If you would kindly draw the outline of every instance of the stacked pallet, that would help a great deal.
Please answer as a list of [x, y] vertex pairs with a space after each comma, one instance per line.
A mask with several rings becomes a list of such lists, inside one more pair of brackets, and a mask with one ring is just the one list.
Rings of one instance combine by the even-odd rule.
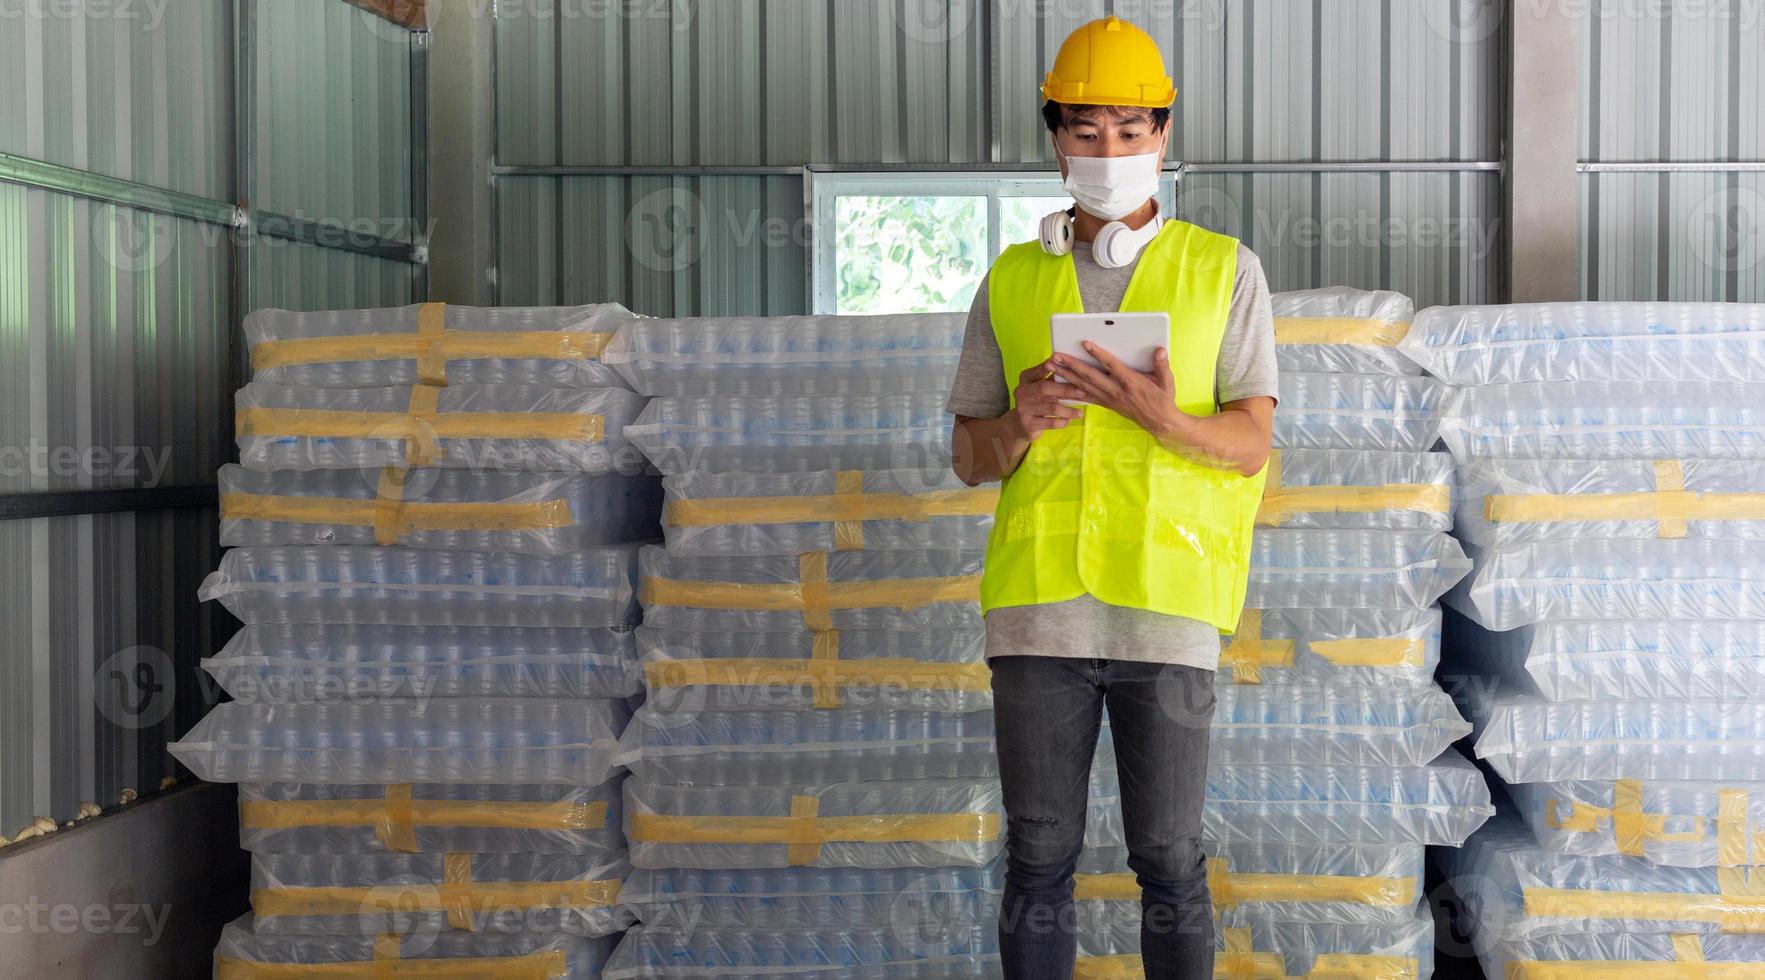
[[427, 305], [402, 309], [303, 314], [261, 310], [246, 323], [255, 378], [237, 396], [240, 463], [220, 473], [223, 565], [202, 587], [246, 625], [206, 668], [231, 696], [171, 750], [202, 779], [240, 783], [242, 844], [252, 855], [252, 914], [229, 926], [216, 953], [217, 977], [441, 975], [596, 978], [629, 917], [618, 896], [628, 868], [615, 749], [635, 691], [636, 543], [656, 538], [661, 491], [623, 435], [644, 402], [599, 357], [625, 312], [617, 307], [487, 310]]
[[1450, 860], [1484, 964], [1493, 977], [1752, 976], [1765, 970], [1765, 908], [1750, 867], [1765, 862], [1756, 830], [1765, 813], [1765, 711], [1758, 702], [1765, 659], [1765, 307], [1720, 304], [1580, 303], [1434, 309], [1419, 316], [1405, 351], [1453, 386], [1443, 433], [1461, 468], [1457, 524], [1477, 569], [1447, 600], [1460, 615], [1448, 623], [1447, 668], [1477, 732], [1476, 752], [1502, 777], [1514, 807]]
[[[1440, 389], [1395, 349], [1411, 321], [1412, 303], [1398, 294], [1326, 288], [1274, 297], [1281, 398], [1245, 609], [1236, 633], [1225, 639], [1219, 674], [1204, 825], [1221, 969], [1231, 976], [1427, 977], [1433, 965], [1433, 923], [1422, 904], [1426, 847], [1458, 845], [1492, 813], [1483, 776], [1448, 746], [1470, 729], [1432, 677], [1439, 654], [1441, 614], [1434, 602], [1470, 569], [1450, 536], [1451, 460], [1429, 451], [1436, 439]], [[1105, 743], [1094, 768], [1092, 817], [1078, 893], [1093, 922], [1079, 972], [1098, 977], [1135, 975], [1139, 889], [1127, 869], [1110, 746]]]

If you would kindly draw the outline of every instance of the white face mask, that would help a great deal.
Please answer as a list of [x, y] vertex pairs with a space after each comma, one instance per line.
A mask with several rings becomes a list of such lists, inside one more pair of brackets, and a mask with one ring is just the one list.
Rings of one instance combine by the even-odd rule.
[[1055, 147], [1067, 166], [1064, 188], [1082, 209], [1107, 221], [1118, 221], [1135, 212], [1158, 193], [1163, 154], [1153, 153], [1129, 156], [1101, 157], [1065, 156]]

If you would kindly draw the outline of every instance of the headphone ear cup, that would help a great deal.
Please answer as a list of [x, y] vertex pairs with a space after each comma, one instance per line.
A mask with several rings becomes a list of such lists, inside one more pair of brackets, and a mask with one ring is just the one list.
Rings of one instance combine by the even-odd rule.
[[1158, 234], [1163, 222], [1156, 218], [1136, 231], [1120, 221], [1108, 223], [1101, 229], [1092, 244], [1093, 259], [1100, 267], [1113, 269], [1126, 267], [1135, 261], [1141, 252]]
[[1041, 245], [1046, 253], [1053, 256], [1063, 256], [1071, 253], [1074, 240], [1073, 222], [1071, 217], [1066, 211], [1057, 211], [1046, 216], [1041, 220], [1040, 231]]

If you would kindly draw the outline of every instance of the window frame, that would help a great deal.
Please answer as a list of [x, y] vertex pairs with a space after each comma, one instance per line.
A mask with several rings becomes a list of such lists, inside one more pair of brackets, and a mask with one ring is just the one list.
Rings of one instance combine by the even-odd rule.
[[[1005, 198], [1041, 198], [1065, 196], [1058, 171], [818, 171], [810, 169], [805, 172], [805, 193], [810, 232], [808, 255], [811, 311], [814, 315], [834, 315], [837, 309], [838, 289], [835, 218], [838, 198], [849, 196], [977, 197], [986, 199], [988, 267], [999, 258], [1001, 202]], [[1162, 173], [1158, 198], [1162, 214], [1173, 215], [1180, 172], [1168, 168]]]

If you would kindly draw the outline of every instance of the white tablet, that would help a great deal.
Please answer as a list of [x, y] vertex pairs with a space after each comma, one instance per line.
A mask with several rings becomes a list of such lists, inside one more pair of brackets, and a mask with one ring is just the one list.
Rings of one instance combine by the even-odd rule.
[[1130, 368], [1145, 373], [1153, 372], [1156, 349], [1169, 346], [1169, 315], [1161, 312], [1054, 314], [1052, 318], [1052, 351], [1057, 354], [1064, 354], [1082, 362], [1096, 366], [1098, 362], [1083, 350], [1082, 343], [1088, 339], [1108, 351]]

